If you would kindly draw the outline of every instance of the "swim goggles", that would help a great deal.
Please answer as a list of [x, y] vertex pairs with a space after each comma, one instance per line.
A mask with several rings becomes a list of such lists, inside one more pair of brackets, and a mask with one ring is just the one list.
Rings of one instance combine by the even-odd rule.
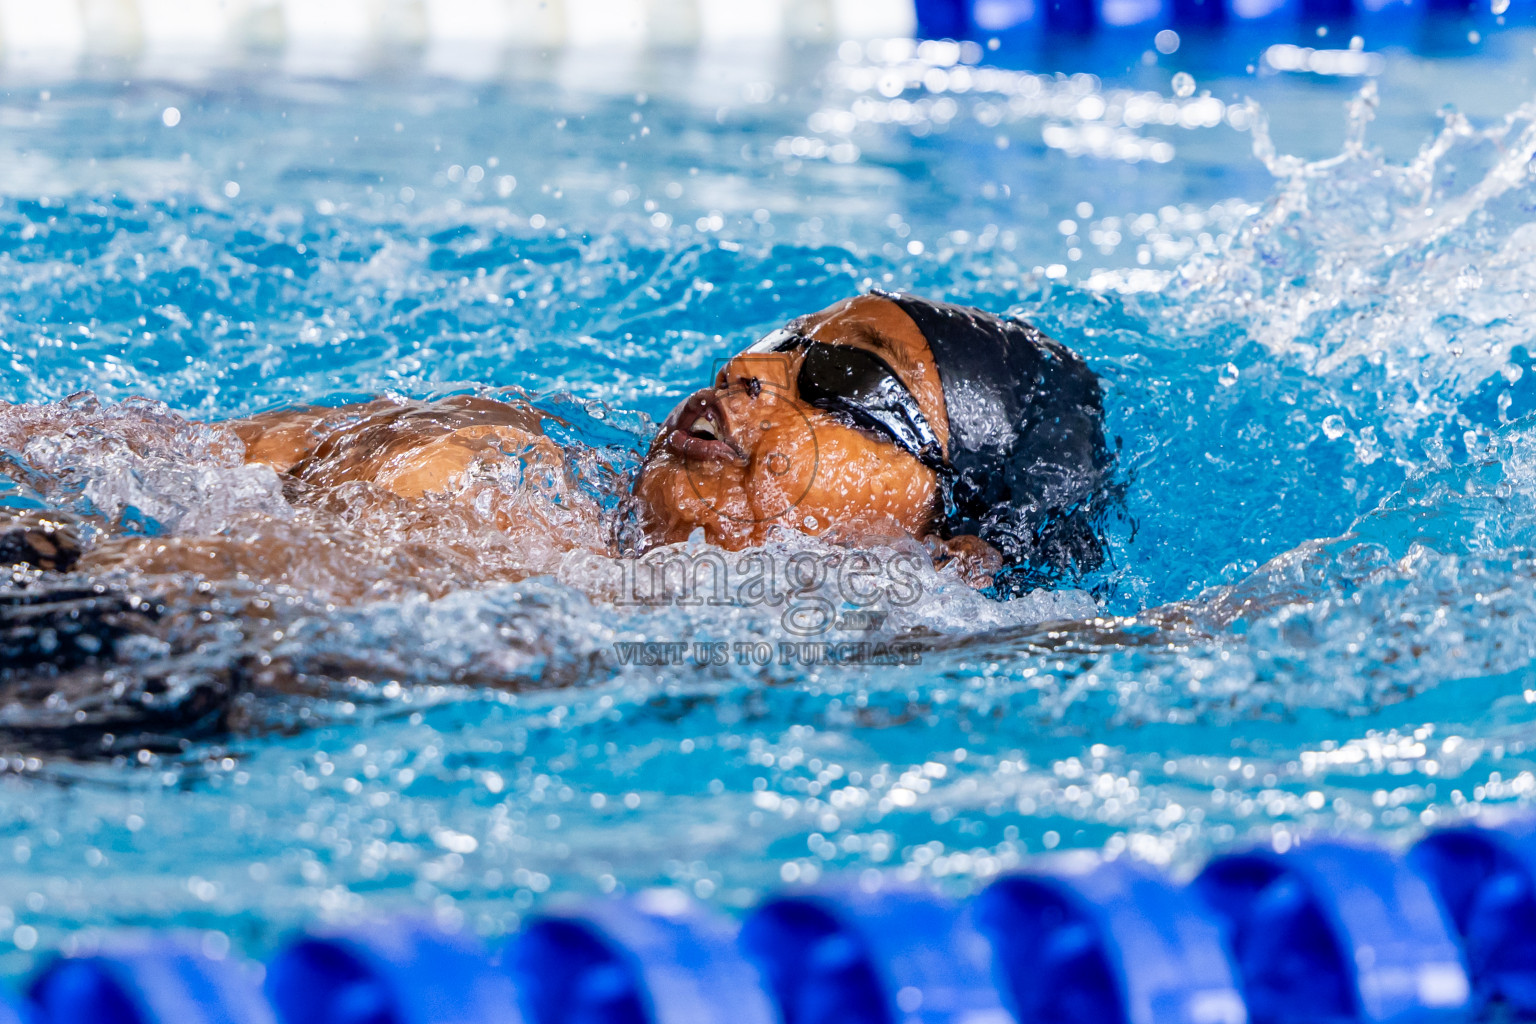
[[747, 354], [766, 354], [805, 350], [797, 380], [798, 396], [809, 405], [851, 421], [854, 425], [881, 433], [927, 467], [945, 476], [951, 471], [942, 446], [914, 396], [889, 364], [867, 349], [816, 341], [783, 327], [772, 332], [746, 350]]

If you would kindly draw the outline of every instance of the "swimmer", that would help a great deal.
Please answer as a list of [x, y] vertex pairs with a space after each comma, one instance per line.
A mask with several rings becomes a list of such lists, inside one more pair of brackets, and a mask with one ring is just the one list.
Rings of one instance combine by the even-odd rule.
[[[853, 545], [914, 538], [942, 565], [953, 563], [968, 581], [1004, 596], [1078, 577], [1101, 566], [1105, 556], [1098, 528], [1111, 491], [1100, 382], [1079, 356], [1025, 322], [914, 296], [875, 291], [793, 320], [727, 361], [710, 384], [673, 409], [646, 453], [625, 504], [629, 540], [615, 542], [596, 502], [573, 485], [565, 453], [542, 429], [544, 414], [525, 404], [464, 395], [429, 403], [387, 400], [341, 407], [282, 410], [229, 422], [249, 464], [269, 467], [281, 477], [291, 500], [321, 503], [342, 490], [394, 509], [431, 508], [431, 518], [462, 516], [507, 541], [556, 553], [581, 549], [609, 555], [686, 540], [698, 530], [709, 543], [732, 551], [759, 544], [785, 528]], [[67, 517], [33, 513], [0, 525], [0, 561], [57, 571], [115, 568], [283, 579], [298, 553], [273, 540], [236, 536], [105, 537], [83, 552]], [[513, 559], [500, 579], [531, 575], [542, 567]], [[507, 487], [509, 472], [525, 485]]]

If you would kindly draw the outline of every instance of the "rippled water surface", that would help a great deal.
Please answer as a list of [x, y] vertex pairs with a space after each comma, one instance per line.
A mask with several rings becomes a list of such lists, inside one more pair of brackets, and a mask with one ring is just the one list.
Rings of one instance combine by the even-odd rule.
[[[76, 595], [135, 644], [124, 663], [51, 681], [11, 669], [0, 807], [0, 941], [13, 968], [82, 929], [168, 921], [220, 931], [256, 951], [299, 922], [417, 907], [495, 935], [556, 894], [674, 884], [727, 906], [831, 870], [892, 867], [964, 888], [1037, 851], [1084, 847], [1185, 866], [1213, 846], [1327, 828], [1405, 839], [1424, 825], [1532, 795], [1536, 682], [1536, 381], [1530, 352], [1536, 279], [1536, 36], [1514, 29], [1436, 60], [1388, 48], [1371, 80], [1245, 70], [1262, 51], [1050, 55], [1075, 77], [990, 67], [981, 52], [883, 46], [627, 58], [516, 58], [496, 81], [467, 83], [393, 68], [353, 82], [238, 70], [179, 85], [98, 72], [54, 83], [11, 79], [0, 103], [0, 401], [0, 501], [85, 514], [97, 537], [260, 533], [295, 551], [282, 581], [109, 578], [110, 594], [153, 593], [155, 617]], [[922, 640], [916, 664], [626, 665], [615, 644], [790, 642], [783, 606], [661, 607], [615, 603], [612, 562], [516, 550], [458, 523], [435, 524], [440, 552], [412, 552], [397, 521], [295, 508], [272, 473], [246, 468], [222, 419], [297, 403], [513, 389], [534, 396], [578, 455], [583, 499], [610, 503], [658, 418], [730, 353], [768, 328], [876, 284], [1027, 315], [1081, 351], [1104, 377], [1128, 495], [1108, 566], [1079, 589], [996, 603], [928, 569], [869, 637]], [[775, 559], [834, 549], [792, 536], [769, 547]], [[491, 570], [511, 558], [537, 575], [505, 584]], [[164, 720], [122, 717], [129, 698]]]

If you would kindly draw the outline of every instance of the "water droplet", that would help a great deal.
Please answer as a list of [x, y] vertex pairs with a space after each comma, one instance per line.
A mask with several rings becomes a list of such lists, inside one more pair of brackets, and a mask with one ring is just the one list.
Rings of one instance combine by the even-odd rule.
[[1336, 414], [1328, 416], [1323, 422], [1322, 429], [1326, 437], [1333, 441], [1342, 437], [1346, 430], [1346, 426], [1342, 417]]
[[1171, 84], [1174, 94], [1182, 99], [1194, 95], [1196, 85], [1194, 77], [1186, 72], [1178, 72], [1173, 76]]
[[163, 110], [161, 120], [166, 127], [173, 127], [179, 124], [182, 115], [178, 108], [170, 106]]
[[1229, 362], [1220, 368], [1218, 377], [1219, 383], [1225, 387], [1229, 387], [1235, 384], [1238, 380], [1240, 376], [1240, 369], [1233, 363]]

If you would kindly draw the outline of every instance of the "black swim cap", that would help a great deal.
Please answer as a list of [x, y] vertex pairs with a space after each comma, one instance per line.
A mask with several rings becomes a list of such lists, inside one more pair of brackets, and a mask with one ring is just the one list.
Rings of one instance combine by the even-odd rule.
[[925, 336], [934, 355], [946, 401], [950, 433], [947, 457], [954, 473], [944, 482], [944, 535], [972, 534], [999, 550], [1006, 564], [995, 580], [999, 591], [1017, 593], [1097, 569], [1105, 560], [1100, 525], [1109, 491], [1110, 455], [1104, 437], [1102, 392], [1098, 378], [1079, 356], [1028, 323], [961, 306], [877, 290], [907, 313]]

